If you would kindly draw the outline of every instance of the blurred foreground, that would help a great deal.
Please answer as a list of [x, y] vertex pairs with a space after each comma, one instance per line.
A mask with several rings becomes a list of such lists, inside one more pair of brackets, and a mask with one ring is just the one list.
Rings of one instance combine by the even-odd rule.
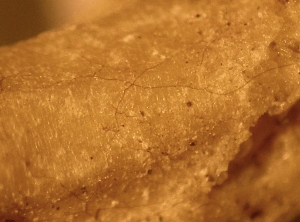
[[62, 1], [58, 0], [28, 0], [24, 1], [14, 0], [0, 0], [0, 46], [12, 44], [18, 41], [27, 39], [37, 35], [42, 32], [70, 23], [79, 23], [93, 19], [97, 17], [101, 17], [106, 15], [117, 9], [123, 5], [129, 2], [129, 0], [122, 1], [116, 0], [66, 0]]

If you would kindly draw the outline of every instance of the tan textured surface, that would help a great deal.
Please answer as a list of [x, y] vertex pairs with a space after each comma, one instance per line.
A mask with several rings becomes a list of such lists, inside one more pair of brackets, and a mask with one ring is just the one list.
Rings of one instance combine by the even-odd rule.
[[299, 31], [299, 2], [261, 1], [246, 1], [235, 3], [228, 1], [170, 1], [163, 3], [142, 3], [94, 23], [76, 26], [43, 34], [36, 38], [13, 46], [0, 49], [1, 98], [0, 103], [0, 158], [0, 190], [0, 219], [66, 221], [206, 221], [206, 215], [215, 210], [206, 208], [208, 195], [214, 185], [223, 183], [227, 176], [228, 165], [238, 152], [240, 145], [251, 136], [249, 130], [264, 113], [277, 114], [283, 113], [300, 98]]

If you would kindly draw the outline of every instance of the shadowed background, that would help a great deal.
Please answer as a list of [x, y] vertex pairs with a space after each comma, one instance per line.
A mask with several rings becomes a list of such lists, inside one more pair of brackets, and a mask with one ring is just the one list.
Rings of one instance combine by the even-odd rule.
[[12, 44], [18, 41], [27, 39], [37, 35], [42, 32], [51, 29], [70, 23], [81, 23], [95, 18], [104, 16], [119, 8], [133, 0], [71, 0], [28, 0], [24, 1], [16, 0], [0, 0], [0, 46]]

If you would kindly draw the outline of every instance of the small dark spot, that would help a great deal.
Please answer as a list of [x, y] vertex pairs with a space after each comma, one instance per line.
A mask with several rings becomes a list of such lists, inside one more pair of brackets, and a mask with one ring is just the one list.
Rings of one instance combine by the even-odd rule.
[[258, 11], [260, 8], [260, 6], [258, 6], [257, 9]]
[[262, 210], [258, 209], [256, 210], [255, 210], [250, 214], [250, 218], [253, 219], [254, 219], [262, 215], [263, 214]]
[[288, 3], [290, 1], [288, 0], [278, 0], [278, 2], [284, 5]]
[[300, 53], [300, 44], [296, 42], [294, 42], [287, 47], [292, 50], [292, 51], [296, 53]]
[[60, 207], [57, 207], [56, 210], [60, 210]]
[[159, 222], [162, 222], [163, 221], [163, 217], [161, 216], [159, 216]]
[[170, 155], [166, 152], [162, 151], [161, 154], [165, 156]]
[[93, 156], [92, 157], [91, 155], [90, 160], [93, 160]]
[[196, 14], [195, 16], [196, 18], [200, 18], [202, 16], [200, 14]]
[[209, 174], [206, 175], [206, 176], [209, 182], [214, 182], [215, 180], [213, 176]]
[[219, 64], [222, 66], [223, 64], [224, 63]]
[[192, 142], [188, 145], [192, 146], [196, 146], [196, 143], [194, 142]]
[[201, 31], [196, 32], [200, 35], [202, 35], [204, 33]]
[[150, 175], [152, 174], [152, 169], [150, 169], [146, 172]]
[[185, 104], [189, 107], [190, 107], [194, 104], [193, 103], [189, 101]]
[[243, 208], [243, 209], [245, 212], [245, 213], [249, 215], [250, 219], [252, 219], [252, 220], [256, 218], [261, 216], [263, 213], [263, 211], [259, 208], [254, 206], [250, 206], [250, 204], [248, 203], [246, 203]]
[[114, 181], [118, 180], [116, 179], [118, 178], [114, 178]]
[[138, 34], [137, 38], [140, 39], [143, 37], [139, 35]]
[[144, 111], [140, 111], [141, 116], [144, 117], [145, 115]]
[[186, 61], [185, 64], [186, 62], [186, 64], [190, 62]]
[[244, 23], [244, 26], [247, 26], [248, 24], [249, 23]]
[[82, 187], [81, 188], [82, 194], [84, 194], [88, 191], [86, 191], [86, 187], [84, 186]]
[[54, 204], [53, 206], [52, 204], [52, 208], [55, 208]]
[[231, 26], [231, 23], [229, 22], [227, 22], [227, 26]]
[[269, 44], [269, 48], [274, 49], [276, 47], [277, 43], [274, 41], [273, 41]]
[[31, 161], [27, 160], [25, 162], [26, 167], [30, 167], [30, 162]]

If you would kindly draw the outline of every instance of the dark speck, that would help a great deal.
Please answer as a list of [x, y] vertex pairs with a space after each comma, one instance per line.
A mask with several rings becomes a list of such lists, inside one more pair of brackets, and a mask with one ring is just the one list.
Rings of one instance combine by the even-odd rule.
[[160, 153], [165, 156], [168, 156], [169, 154], [167, 152], [163, 151]]
[[146, 172], [150, 175], [152, 174], [152, 169], [150, 169]]
[[227, 26], [230, 26], [232, 24], [229, 22], [227, 22]]
[[56, 210], [60, 210], [60, 207], [57, 207]]
[[274, 41], [273, 41], [269, 44], [269, 48], [273, 49], [274, 48], [276, 47], [277, 43]]
[[194, 17], [199, 18], [202, 16], [200, 14], [195, 14], [197, 15]]
[[197, 144], [195, 142], [191, 142], [189, 145], [191, 146], [195, 146]]
[[86, 189], [82, 189], [82, 194], [86, 194], [87, 193]]
[[91, 156], [90, 159], [93, 160], [93, 156]]
[[214, 182], [215, 180], [213, 176], [209, 174], [206, 175], [206, 176], [209, 182]]
[[253, 211], [250, 216], [251, 219], [254, 219], [262, 215], [263, 211], [262, 213], [262, 210], [258, 210], [260, 209]]
[[289, 1], [290, 0], [277, 0], [282, 4], [287, 4]]
[[25, 162], [26, 167], [30, 167], [30, 161], [28, 160], [26, 161]]
[[255, 219], [258, 217], [259, 217], [263, 214], [263, 210], [257, 207], [253, 206], [252, 206], [248, 203], [246, 203], [243, 208], [243, 209], [245, 212], [245, 213], [249, 215], [250, 219], [254, 220]]
[[189, 101], [185, 104], [189, 107], [191, 107], [193, 105], [192, 102]]

